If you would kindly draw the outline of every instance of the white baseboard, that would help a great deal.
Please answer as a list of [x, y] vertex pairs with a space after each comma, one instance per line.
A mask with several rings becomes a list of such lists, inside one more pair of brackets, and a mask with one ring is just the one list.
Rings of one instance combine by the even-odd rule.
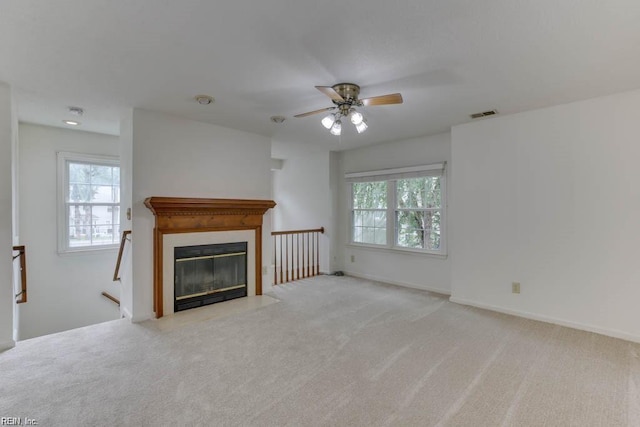
[[132, 323], [139, 323], [143, 322], [147, 320], [154, 319], [155, 317], [153, 313], [148, 313], [138, 316], [132, 316], [130, 319]]
[[616, 330], [603, 328], [591, 325], [570, 321], [549, 316], [541, 315], [529, 312], [510, 309], [462, 298], [451, 296], [450, 301], [458, 304], [470, 306], [529, 319], [554, 324], [571, 328], [599, 334], [632, 342], [640, 343], [640, 336], [635, 335]]
[[2, 352], [10, 349], [15, 347], [16, 343], [14, 340], [9, 340], [11, 341], [1, 342], [0, 343], [0, 352]]
[[129, 320], [132, 320], [133, 316], [132, 315], [127, 308], [123, 307], [121, 309], [121, 315], [125, 318]]
[[146, 313], [141, 315], [135, 316], [133, 315], [129, 309], [129, 308], [121, 306], [121, 315], [132, 323], [138, 323], [154, 318], [154, 313]]
[[411, 283], [398, 281], [393, 280], [376, 276], [370, 275], [347, 271], [343, 271], [345, 275], [363, 279], [386, 283], [409, 288], [427, 291], [449, 296], [451, 295], [451, 291], [431, 286], [419, 285]]

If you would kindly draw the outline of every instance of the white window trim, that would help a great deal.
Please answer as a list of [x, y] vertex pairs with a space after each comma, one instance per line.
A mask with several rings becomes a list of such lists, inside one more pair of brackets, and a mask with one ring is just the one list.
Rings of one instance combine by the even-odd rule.
[[[344, 175], [348, 182], [349, 214], [348, 237], [347, 246], [398, 253], [407, 253], [434, 256], [440, 258], [447, 258], [447, 211], [448, 199], [447, 195], [446, 162], [429, 165], [364, 172], [348, 173]], [[441, 223], [440, 250], [435, 250], [416, 248], [410, 248], [396, 245], [396, 227], [395, 220], [397, 209], [397, 180], [405, 177], [410, 178], [416, 178], [422, 176], [439, 176], [441, 180], [442, 207], [440, 207], [441, 213]], [[387, 181], [387, 244], [383, 245], [377, 244], [353, 242], [353, 184], [359, 182], [374, 182], [377, 181]]]
[[62, 255], [67, 254], [78, 254], [105, 251], [113, 251], [118, 249], [119, 245], [118, 243], [108, 245], [90, 246], [70, 247], [68, 235], [69, 231], [68, 218], [66, 210], [66, 192], [68, 187], [66, 177], [66, 164], [68, 160], [110, 166], [116, 166], [120, 167], [120, 162], [119, 157], [115, 156], [89, 154], [69, 152], [57, 152], [57, 224], [58, 254]]

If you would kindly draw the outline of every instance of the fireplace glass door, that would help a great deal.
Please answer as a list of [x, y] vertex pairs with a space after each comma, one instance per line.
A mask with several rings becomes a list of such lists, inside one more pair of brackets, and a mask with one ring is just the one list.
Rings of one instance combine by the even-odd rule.
[[230, 243], [181, 247], [174, 248], [175, 260], [174, 268], [175, 274], [174, 282], [175, 296], [174, 312], [236, 298], [247, 296], [247, 242], [235, 242]]

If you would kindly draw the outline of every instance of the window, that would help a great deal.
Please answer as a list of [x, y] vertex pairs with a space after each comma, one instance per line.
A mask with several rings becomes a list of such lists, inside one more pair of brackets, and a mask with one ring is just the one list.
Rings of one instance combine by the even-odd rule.
[[352, 218], [353, 230], [353, 242], [359, 243], [386, 244], [387, 240], [387, 182], [354, 183], [352, 188], [353, 200], [353, 214]]
[[395, 217], [396, 221], [395, 242], [397, 246], [401, 247], [425, 249], [439, 252], [441, 243], [442, 197], [441, 185], [442, 177], [423, 177], [407, 179], [400, 179], [396, 181], [396, 206]]
[[59, 204], [59, 252], [72, 252], [116, 247], [119, 243], [120, 201], [120, 170], [117, 158], [105, 156], [98, 156], [59, 152], [58, 157]]
[[351, 243], [384, 248], [409, 250], [437, 254], [446, 254], [445, 241], [445, 186], [444, 163], [439, 164], [389, 170], [346, 174], [347, 181], [351, 183]]

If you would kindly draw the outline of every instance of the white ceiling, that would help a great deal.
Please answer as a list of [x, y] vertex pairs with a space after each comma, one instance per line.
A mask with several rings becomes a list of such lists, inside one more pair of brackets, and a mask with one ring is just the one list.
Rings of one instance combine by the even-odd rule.
[[[112, 0], [3, 0], [0, 4], [0, 79], [15, 87], [20, 120], [62, 126], [68, 104], [85, 107], [82, 129], [117, 134], [120, 110], [137, 106], [274, 137], [278, 140], [308, 142], [341, 149], [447, 131], [452, 125], [468, 122], [470, 113], [494, 109], [506, 114], [640, 88], [640, 0], [441, 0], [369, 1], [251, 0], [217, 1], [195, 0], [135, 0], [120, 3]], [[339, 140], [320, 126], [321, 115], [293, 119], [292, 115], [333, 105], [313, 86], [353, 81], [362, 87], [361, 98], [401, 91], [405, 104], [365, 108], [370, 130], [359, 136], [349, 124]], [[192, 97], [201, 93], [216, 97], [215, 105], [200, 107]], [[283, 115], [288, 118], [281, 126], [270, 122], [269, 116]]]

